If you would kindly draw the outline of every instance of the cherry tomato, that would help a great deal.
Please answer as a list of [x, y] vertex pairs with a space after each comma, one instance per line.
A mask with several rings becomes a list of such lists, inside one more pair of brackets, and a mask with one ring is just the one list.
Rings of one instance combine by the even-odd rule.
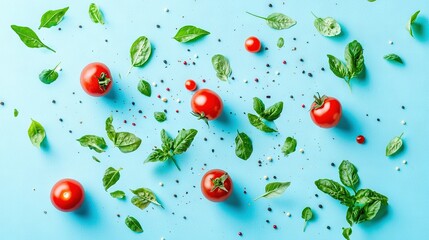
[[314, 123], [320, 127], [325, 128], [331, 128], [336, 126], [339, 122], [341, 118], [342, 114], [342, 110], [340, 102], [336, 99], [332, 97], [322, 96], [321, 98], [319, 94], [316, 96], [314, 96], [315, 100], [311, 106], [310, 115]]
[[358, 135], [356, 138], [357, 143], [362, 144], [365, 142], [365, 137], [362, 135]]
[[221, 115], [223, 108], [223, 104], [222, 100], [219, 95], [211, 90], [207, 89], [199, 89], [193, 96], [191, 100], [191, 105], [193, 113], [196, 116], [200, 119], [203, 119], [207, 124], [207, 120], [213, 120], [217, 118]]
[[231, 177], [225, 171], [218, 169], [214, 169], [207, 172], [203, 177], [201, 181], [201, 190], [203, 194], [207, 199], [211, 201], [218, 202], [224, 201], [232, 194], [233, 188], [233, 183]]
[[195, 81], [191, 79], [190, 79], [186, 81], [185, 84], [186, 89], [190, 91], [194, 91], [197, 87], [197, 85]]
[[59, 210], [66, 212], [77, 210], [82, 204], [84, 200], [84, 190], [82, 186], [78, 181], [71, 179], [62, 179], [55, 184], [52, 188], [50, 196], [52, 204]]
[[112, 79], [110, 71], [108, 67], [102, 63], [96, 62], [88, 64], [82, 71], [80, 78], [81, 85], [85, 92], [92, 96], [96, 96], [96, 97], [105, 95], [109, 92], [112, 87]]
[[261, 47], [261, 43], [259, 39], [253, 36], [252, 36], [248, 38], [247, 38], [245, 42], [245, 47], [248, 52], [255, 53], [260, 51]]

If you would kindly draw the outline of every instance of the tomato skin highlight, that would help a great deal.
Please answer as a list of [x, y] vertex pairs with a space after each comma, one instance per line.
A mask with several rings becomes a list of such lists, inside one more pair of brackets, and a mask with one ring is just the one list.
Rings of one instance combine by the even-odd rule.
[[197, 87], [197, 85], [195, 81], [191, 79], [190, 79], [186, 81], [185, 84], [185, 88], [190, 91], [195, 91]]
[[218, 94], [211, 90], [207, 89], [199, 89], [193, 96], [191, 100], [191, 107], [193, 112], [199, 115], [203, 116], [208, 120], [213, 120], [219, 117], [222, 113], [223, 108], [223, 104], [222, 100]]
[[310, 115], [314, 123], [318, 126], [324, 128], [331, 128], [336, 126], [340, 122], [342, 114], [342, 108], [340, 102], [336, 98], [323, 96], [321, 99], [319, 95], [319, 100], [323, 101], [318, 103], [317, 104], [317, 100], [313, 102], [311, 106]]
[[[92, 96], [97, 97], [106, 95], [111, 89], [113, 81], [111, 75], [109, 68], [105, 64], [97, 62], [89, 64], [85, 66], [81, 73], [80, 78], [80, 82], [83, 89], [86, 93]], [[103, 79], [107, 81], [102, 81], [100, 79]], [[103, 83], [104, 82], [104, 86]]]
[[[209, 171], [202, 177], [201, 184], [201, 190], [204, 196], [209, 200], [215, 202], [220, 202], [224, 201], [229, 198], [233, 191], [233, 183], [231, 178], [225, 171], [218, 169], [213, 169]], [[227, 191], [224, 190], [220, 188], [217, 188], [213, 190], [214, 184], [213, 180], [220, 178], [225, 175], [226, 173], [227, 179], [223, 182], [223, 186]]]
[[82, 185], [78, 181], [71, 179], [62, 179], [55, 184], [52, 188], [50, 195], [51, 202], [57, 209], [61, 211], [68, 212], [74, 211], [80, 208], [80, 207], [84, 201], [84, 190]]
[[259, 52], [261, 48], [261, 43], [259, 39], [256, 37], [252, 36], [248, 38], [247, 38], [245, 42], [245, 47], [248, 52], [255, 53]]

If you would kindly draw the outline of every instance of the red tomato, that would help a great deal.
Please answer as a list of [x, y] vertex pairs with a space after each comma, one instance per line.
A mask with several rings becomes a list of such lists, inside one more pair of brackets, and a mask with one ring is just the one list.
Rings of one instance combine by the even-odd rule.
[[102, 96], [108, 93], [112, 87], [112, 79], [110, 71], [108, 67], [102, 63], [96, 62], [88, 64], [82, 71], [80, 78], [81, 85], [85, 92], [92, 96]]
[[207, 199], [211, 201], [218, 202], [225, 201], [232, 193], [233, 189], [233, 185], [231, 177], [224, 171], [219, 169], [214, 169], [207, 172], [203, 177], [201, 181], [201, 190], [203, 194]]
[[342, 114], [342, 110], [340, 102], [336, 99], [332, 97], [322, 96], [321, 98], [318, 93], [318, 96], [314, 96], [315, 100], [311, 106], [310, 115], [314, 123], [320, 127], [325, 128], [331, 128], [336, 126], [339, 122], [341, 118]]
[[362, 144], [365, 142], [365, 137], [362, 135], [358, 135], [356, 138], [357, 143]]
[[77, 210], [82, 204], [84, 200], [84, 190], [82, 186], [78, 181], [71, 179], [62, 179], [55, 184], [52, 188], [50, 196], [52, 204], [59, 210], [66, 212]]
[[245, 42], [245, 47], [248, 52], [255, 53], [260, 51], [261, 47], [261, 43], [259, 39], [253, 36], [252, 36], [248, 38], [247, 38]]
[[222, 100], [218, 94], [208, 89], [199, 89], [193, 96], [191, 100], [191, 104], [192, 110], [194, 115], [201, 119], [205, 120], [207, 123], [207, 120], [213, 120], [217, 118], [221, 115], [223, 108], [223, 104]]
[[186, 81], [185, 84], [186, 89], [190, 91], [194, 91], [197, 87], [197, 85], [195, 81], [191, 79], [190, 79]]

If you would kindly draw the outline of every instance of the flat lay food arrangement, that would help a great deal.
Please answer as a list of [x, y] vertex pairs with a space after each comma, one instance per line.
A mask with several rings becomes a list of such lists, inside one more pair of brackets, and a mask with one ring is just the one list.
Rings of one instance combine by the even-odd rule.
[[429, 195], [427, 172], [429, 165], [424, 156], [428, 101], [427, 61], [429, 36], [429, 7], [422, 2], [386, 2], [381, 0], [341, 1], [202, 1], [198, 0], [172, 1], [81, 2], [59, 1], [26, 2], [7, 0], [0, 4], [4, 76], [0, 86], [0, 151], [3, 198], [0, 234], [6, 239], [239, 239], [425, 239], [426, 200]]

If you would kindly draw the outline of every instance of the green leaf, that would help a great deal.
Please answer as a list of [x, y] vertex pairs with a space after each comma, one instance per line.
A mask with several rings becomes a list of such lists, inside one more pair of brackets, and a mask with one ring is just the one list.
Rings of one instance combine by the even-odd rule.
[[145, 161], [145, 163], [152, 162], [164, 162], [168, 160], [169, 159], [169, 155], [165, 154], [162, 149], [155, 149], [147, 158]]
[[295, 25], [297, 22], [291, 18], [281, 13], [273, 13], [266, 17], [262, 17], [249, 12], [246, 12], [249, 14], [255, 17], [260, 18], [266, 20], [267, 25], [274, 29], [279, 30], [287, 29]]
[[117, 170], [112, 167], [110, 167], [106, 169], [104, 176], [102, 180], [105, 191], [106, 191], [117, 182], [120, 178], [120, 170], [121, 172], [122, 168], [117, 169]]
[[140, 189], [132, 190], [130, 191], [135, 194], [131, 200], [132, 204], [141, 209], [142, 210], [143, 210], [151, 203], [152, 203], [158, 206], [162, 206], [157, 200], [156, 196], [150, 189], [146, 188], [138, 188]]
[[395, 137], [390, 141], [386, 147], [386, 156], [391, 156], [396, 154], [402, 150], [403, 143], [402, 138], [403, 133], [399, 136]]
[[346, 65], [337, 58], [334, 56], [328, 54], [327, 56], [329, 60], [329, 65], [331, 70], [337, 77], [345, 79], [347, 82], [349, 79], [349, 73]]
[[109, 139], [113, 142], [114, 142], [116, 133], [115, 129], [112, 123], [113, 123], [113, 116], [111, 116], [107, 118], [105, 124], [105, 128]]
[[191, 145], [194, 139], [198, 132], [198, 131], [194, 129], [190, 129], [188, 130], [182, 129], [177, 136], [174, 141], [173, 146], [173, 154], [176, 155], [181, 154], [187, 151], [187, 150]]
[[369, 221], [375, 218], [375, 217], [378, 213], [381, 208], [382, 204], [381, 201], [374, 201], [373, 203], [367, 204], [363, 207], [364, 213], [362, 218], [362, 222], [365, 221]]
[[265, 188], [265, 193], [259, 197], [255, 199], [255, 201], [261, 198], [270, 198], [277, 197], [283, 194], [290, 185], [292, 183], [288, 182], [274, 182], [267, 184]]
[[341, 182], [346, 186], [351, 188], [355, 191], [357, 186], [359, 183], [359, 178], [356, 167], [353, 164], [346, 160], [343, 160], [339, 167], [339, 174]]
[[372, 190], [368, 189], [360, 189], [356, 194], [356, 202], [361, 205], [365, 205], [372, 202], [376, 201], [380, 201], [382, 204], [384, 206], [388, 204], [388, 198], [385, 196]]
[[58, 25], [62, 20], [64, 16], [69, 8], [70, 7], [66, 7], [66, 8], [55, 10], [50, 10], [44, 13], [41, 18], [40, 23], [39, 30], [43, 27], [48, 28]]
[[315, 182], [315, 183], [318, 189], [334, 198], [335, 199], [340, 200], [341, 204], [348, 206], [354, 204], [352, 203], [350, 194], [345, 187], [344, 187], [338, 183], [332, 180], [326, 179], [320, 179]]
[[278, 131], [266, 125], [258, 116], [248, 113], [248, 118], [251, 125], [264, 132], [269, 133], [273, 132], [277, 132]]
[[119, 199], [124, 199], [126, 197], [125, 192], [121, 191], [122, 190], [118, 190], [110, 193], [111, 197]]
[[130, 49], [131, 63], [133, 67], [140, 67], [144, 65], [148, 60], [151, 55], [151, 44], [148, 38], [144, 36], [141, 36], [133, 43]]
[[32, 119], [32, 120], [31, 124], [28, 130], [28, 135], [30, 139], [30, 140], [34, 146], [40, 148], [41, 143], [42, 143], [46, 136], [45, 130], [42, 125], [38, 122]]
[[166, 152], [168, 152], [173, 149], [174, 144], [174, 140], [170, 137], [164, 129], [162, 129], [161, 132], [162, 147], [162, 149]]
[[221, 80], [226, 82], [232, 73], [232, 70], [230, 66], [229, 61], [226, 57], [220, 54], [217, 54], [212, 57], [212, 64], [216, 72], [217, 77]]
[[89, 147], [90, 149], [95, 151], [99, 153], [105, 152], [105, 150], [107, 147], [105, 140], [101, 137], [93, 135], [86, 135], [76, 140], [84, 147]]
[[59, 75], [57, 71], [56, 70], [58, 67], [60, 63], [58, 63], [56, 67], [53, 69], [46, 69], [42, 71], [39, 75], [39, 80], [44, 83], [46, 84], [50, 84], [56, 80], [58, 80], [57, 79]]
[[278, 48], [282, 48], [284, 45], [284, 38], [282, 37], [280, 37], [277, 42], [277, 44]]
[[14, 117], [18, 117], [19, 113], [17, 109], [14, 109]]
[[92, 159], [97, 162], [100, 163], [101, 162], [97, 157], [93, 156], [92, 155]]
[[139, 92], [148, 97], [152, 96], [151, 95], [151, 85], [145, 80], [141, 79], [139, 82], [139, 83], [137, 88]]
[[235, 139], [236, 149], [235, 147], [235, 152], [236, 156], [244, 160], [248, 160], [250, 157], [253, 151], [252, 141], [251, 140], [248, 136], [248, 135], [244, 133], [236, 132], [238, 133]]
[[341, 32], [341, 27], [334, 18], [331, 17], [321, 18], [318, 17], [313, 14], [315, 16], [314, 25], [315, 27], [321, 35], [329, 37], [338, 36]]
[[89, 7], [89, 15], [91, 19], [94, 23], [100, 23], [100, 24], [104, 25], [104, 21], [102, 13], [99, 9], [95, 3], [91, 3]]
[[[346, 240], [350, 240], [350, 237], [352, 233], [352, 228], [342, 228], [343, 230], [342, 234], [343, 236]], [[370, 1], [372, 0], [368, 0]]]
[[163, 112], [154, 112], [154, 119], [155, 117], [156, 121], [161, 122], [163, 122], [167, 120], [167, 117], [165, 113]]
[[256, 97], [254, 97], [253, 100], [253, 108], [257, 114], [258, 113], [260, 115], [264, 113], [265, 109], [265, 106], [262, 100]]
[[260, 116], [266, 120], [271, 121], [273, 121], [279, 118], [281, 113], [282, 113], [283, 107], [283, 102], [279, 102], [266, 109], [264, 111]]
[[287, 137], [281, 149], [285, 156], [287, 156], [291, 153], [295, 152], [296, 151], [297, 141], [292, 137]]
[[35, 32], [31, 29], [27, 27], [23, 26], [11, 25], [12, 30], [18, 35], [21, 40], [27, 47], [32, 48], [46, 48], [54, 52], [56, 51], [54, 50], [43, 43], [39, 38]]
[[115, 134], [115, 138], [114, 145], [119, 148], [120, 151], [124, 153], [129, 153], [134, 151], [138, 149], [141, 144], [142, 140], [135, 135], [131, 133], [127, 132], [119, 132]]
[[313, 218], [313, 213], [310, 207], [305, 207], [307, 208], [304, 208], [301, 215], [302, 219], [306, 220], [305, 221], [305, 223], [303, 231], [305, 232], [306, 226], [307, 226], [307, 222]]
[[138, 220], [131, 216], [127, 216], [126, 220], [125, 218], [125, 223], [129, 229], [133, 231], [134, 232], [138, 233], [142, 233], [143, 231], [143, 230]]
[[413, 32], [412, 26], [416, 20], [420, 12], [420, 10], [417, 11], [412, 15], [407, 23], [407, 27], [406, 25], [407, 30], [412, 37], [414, 37]]
[[348, 44], [347, 45], [345, 49], [345, 58], [349, 72], [350, 79], [357, 76], [363, 71], [364, 67], [364, 62], [363, 49], [361, 45], [358, 41], [354, 40]]
[[175, 40], [179, 42], [187, 42], [191, 41], [196, 40], [206, 35], [208, 35], [211, 33], [207, 31], [194, 26], [188, 25], [181, 28], [180, 28], [174, 37]]
[[397, 62], [403, 64], [403, 60], [397, 55], [392, 53], [392, 54], [385, 55], [384, 58], [385, 60]]

